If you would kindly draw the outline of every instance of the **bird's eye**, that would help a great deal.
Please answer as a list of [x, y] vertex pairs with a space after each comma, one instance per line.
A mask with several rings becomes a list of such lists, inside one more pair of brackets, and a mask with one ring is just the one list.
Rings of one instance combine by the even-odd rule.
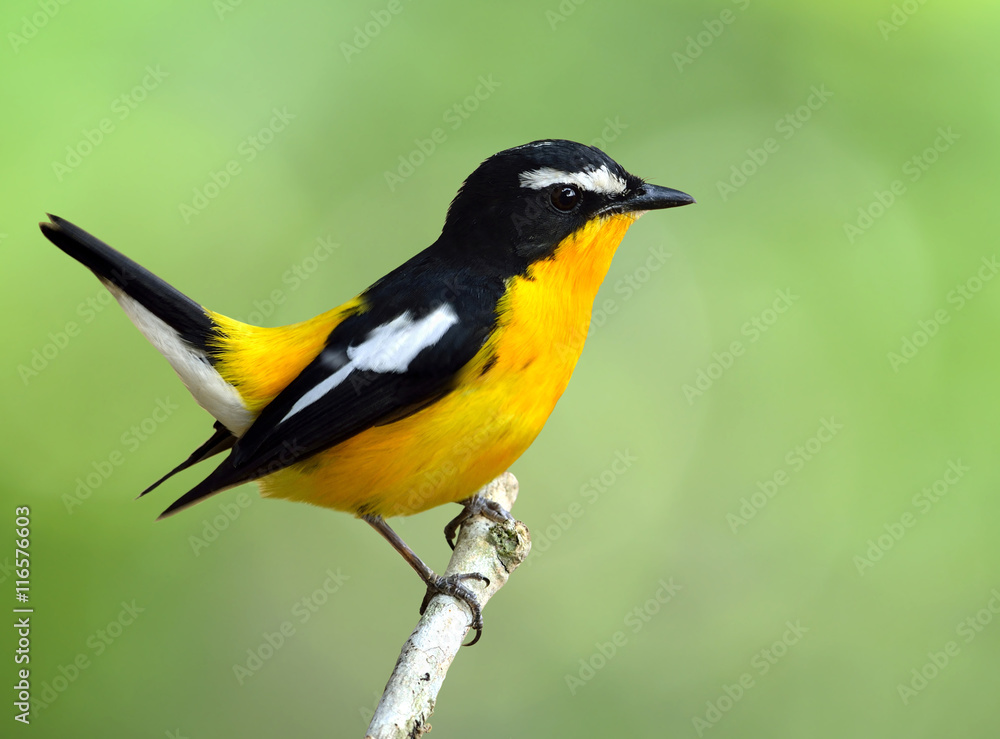
[[568, 185], [559, 185], [550, 192], [550, 200], [553, 206], [558, 210], [564, 212], [568, 212], [574, 209], [578, 205], [581, 195], [580, 191], [576, 186]]

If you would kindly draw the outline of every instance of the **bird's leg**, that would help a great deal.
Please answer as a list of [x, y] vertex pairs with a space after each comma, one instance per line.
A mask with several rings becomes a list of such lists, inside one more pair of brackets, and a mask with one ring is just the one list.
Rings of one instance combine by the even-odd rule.
[[430, 569], [384, 520], [381, 516], [365, 515], [360, 517], [381, 534], [418, 574], [428, 588], [420, 607], [420, 615], [424, 613], [431, 599], [438, 594], [449, 595], [465, 603], [470, 609], [472, 616], [471, 628], [476, 630], [476, 637], [465, 646], [471, 646], [478, 642], [482, 634], [483, 621], [481, 608], [475, 595], [460, 582], [466, 579], [479, 579], [489, 586], [489, 579], [480, 573], [457, 574], [448, 576], [440, 576]]
[[458, 502], [463, 506], [463, 510], [445, 526], [444, 533], [449, 546], [454, 550], [458, 528], [474, 515], [481, 515], [496, 523], [515, 521], [514, 517], [498, 503], [482, 496], [477, 493], [471, 497]]

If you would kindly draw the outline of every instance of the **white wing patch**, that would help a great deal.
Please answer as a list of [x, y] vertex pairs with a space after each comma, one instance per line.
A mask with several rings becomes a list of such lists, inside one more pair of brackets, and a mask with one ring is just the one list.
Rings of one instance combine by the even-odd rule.
[[409, 311], [370, 331], [365, 341], [347, 349], [348, 362], [324, 380], [312, 388], [297, 401], [279, 423], [284, 421], [320, 399], [343, 382], [353, 370], [371, 371], [381, 373], [403, 373], [407, 371], [411, 362], [422, 350], [436, 344], [459, 319], [453, 308], [448, 304], [444, 304], [420, 320], [414, 322]]
[[353, 363], [349, 362], [324, 380], [312, 388], [299, 399], [281, 420], [279, 424], [283, 422], [300, 411], [318, 400], [341, 383], [354, 369]]
[[140, 331], [167, 360], [198, 403], [236, 436], [241, 436], [249, 427], [254, 417], [246, 408], [237, 390], [223, 379], [210, 363], [206, 355], [183, 340], [174, 329], [112, 283], [102, 279], [102, 283], [117, 300], [125, 312]]
[[608, 169], [605, 164], [599, 168], [588, 172], [566, 172], [549, 167], [545, 167], [521, 173], [519, 177], [519, 184], [523, 187], [534, 189], [543, 189], [552, 185], [565, 183], [577, 185], [587, 191], [608, 195], [625, 193], [627, 186], [626, 182], [619, 176]]

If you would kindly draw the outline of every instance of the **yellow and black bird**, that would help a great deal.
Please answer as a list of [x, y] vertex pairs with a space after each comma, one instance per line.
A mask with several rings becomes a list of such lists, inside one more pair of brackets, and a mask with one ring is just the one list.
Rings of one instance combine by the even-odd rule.
[[147, 339], [164, 355], [199, 404], [216, 419], [214, 435], [143, 495], [171, 476], [220, 452], [230, 451], [218, 468], [163, 512], [168, 515], [224, 490], [256, 479], [264, 496], [295, 500], [353, 513], [377, 529], [421, 576], [430, 594], [447, 593], [469, 604], [477, 641], [483, 624], [476, 597], [460, 580], [470, 576], [438, 577], [386, 524], [384, 518], [415, 513], [452, 501], [466, 506], [447, 530], [449, 541], [457, 522], [479, 511], [497, 519], [510, 516], [473, 494], [504, 471], [532, 444], [566, 387], [587, 336], [594, 298], [626, 229], [644, 212], [694, 203], [684, 192], [644, 183], [598, 149], [565, 140], [541, 140], [494, 154], [467, 178], [449, 208], [442, 233], [434, 243], [341, 306], [301, 323], [271, 329], [245, 324], [209, 310], [88, 233], [57, 216], [40, 225], [45, 237], [95, 273]]

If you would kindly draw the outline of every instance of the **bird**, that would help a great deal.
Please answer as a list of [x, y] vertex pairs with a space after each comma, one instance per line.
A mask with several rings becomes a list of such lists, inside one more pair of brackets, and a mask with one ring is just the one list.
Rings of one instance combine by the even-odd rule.
[[300, 501], [353, 514], [375, 528], [403, 557], [427, 587], [421, 614], [434, 594], [448, 593], [469, 606], [475, 644], [483, 632], [482, 610], [464, 579], [487, 580], [480, 574], [436, 575], [387, 524], [387, 518], [418, 513], [446, 503], [461, 503], [463, 510], [444, 531], [450, 545], [459, 524], [478, 512], [496, 521], [513, 519], [506, 510], [474, 493], [509, 468], [535, 440], [570, 380], [588, 332], [595, 297], [627, 228], [644, 212], [695, 203], [690, 194], [649, 183], [627, 171], [599, 148], [561, 139], [543, 139], [504, 150], [487, 158], [462, 184], [447, 211], [441, 234], [434, 242], [348, 301], [307, 321], [279, 327], [252, 326], [207, 309], [132, 260], [69, 221], [53, 215], [39, 225], [45, 238], [96, 275], [142, 334], [166, 358], [196, 402], [215, 419], [213, 435], [192, 454], [140, 494], [145, 495], [177, 473], [223, 452], [229, 452], [210, 474], [164, 510], [161, 519], [227, 489], [256, 480], [264, 497]]

